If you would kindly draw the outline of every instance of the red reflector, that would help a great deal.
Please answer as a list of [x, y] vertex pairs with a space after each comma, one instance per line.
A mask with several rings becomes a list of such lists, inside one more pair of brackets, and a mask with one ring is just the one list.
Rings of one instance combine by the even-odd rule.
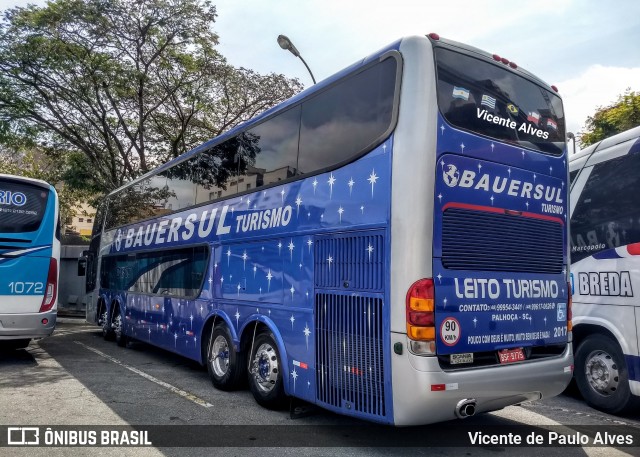
[[47, 325], [48, 324], [48, 320], [47, 318], [43, 318], [41, 322], [42, 322], [43, 325]]
[[521, 211], [505, 209], [505, 211], [504, 209], [505, 214], [513, 216], [518, 216], [522, 215], [522, 213]]
[[434, 326], [434, 316], [433, 312], [425, 312], [409, 311], [409, 320], [411, 324], [419, 326]]
[[497, 61], [501, 61], [501, 57], [499, 55], [495, 54], [493, 54], [493, 59]]
[[500, 59], [503, 64], [509, 64], [509, 60], [505, 58], [502, 58]]
[[434, 284], [432, 278], [426, 278], [417, 281], [413, 283], [408, 292], [406, 298], [406, 302], [408, 308], [409, 302], [411, 297], [426, 299], [434, 299]]
[[509, 66], [515, 69], [517, 68], [517, 64], [515, 62], [511, 62], [510, 61]]
[[431, 391], [445, 391], [446, 389], [446, 388], [445, 384], [433, 384], [435, 385], [431, 385]]
[[45, 312], [51, 310], [56, 302], [57, 296], [58, 268], [57, 261], [55, 258], [50, 258], [50, 262], [44, 296], [42, 302], [41, 307], [39, 312]]
[[551, 88], [556, 92], [558, 92], [558, 88], [554, 85], [552, 85]]
[[427, 36], [433, 40], [438, 41], [440, 38], [438, 34], [436, 33], [431, 33]]

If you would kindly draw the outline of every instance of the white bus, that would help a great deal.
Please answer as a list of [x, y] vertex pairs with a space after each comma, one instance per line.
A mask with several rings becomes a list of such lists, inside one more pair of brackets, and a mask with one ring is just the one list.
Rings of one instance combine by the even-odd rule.
[[614, 414], [628, 412], [640, 407], [640, 246], [640, 126], [601, 141], [581, 151], [570, 159], [571, 198], [571, 273], [573, 297], [573, 339], [575, 354], [575, 378], [581, 394], [592, 407]]
[[25, 348], [31, 339], [49, 336], [54, 331], [57, 313], [57, 295], [60, 247], [60, 242], [58, 198], [54, 187], [44, 181], [16, 176], [0, 174], [0, 348]]

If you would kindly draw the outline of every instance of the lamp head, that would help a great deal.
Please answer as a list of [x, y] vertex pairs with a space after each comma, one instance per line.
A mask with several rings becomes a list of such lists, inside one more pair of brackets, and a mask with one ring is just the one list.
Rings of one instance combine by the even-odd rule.
[[290, 51], [294, 56], [299, 57], [300, 55], [297, 49], [286, 35], [279, 35], [277, 39], [279, 46], [283, 49]]

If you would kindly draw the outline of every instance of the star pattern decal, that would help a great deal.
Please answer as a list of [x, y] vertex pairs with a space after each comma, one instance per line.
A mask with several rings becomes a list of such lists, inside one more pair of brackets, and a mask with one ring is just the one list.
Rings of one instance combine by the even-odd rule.
[[[323, 268], [333, 273], [343, 266], [339, 251], [322, 251], [321, 244], [323, 233], [350, 229], [349, 224], [359, 224], [365, 227], [384, 222], [389, 202], [385, 200], [390, 184], [390, 177], [384, 165], [391, 159], [389, 155], [383, 161], [381, 154], [391, 152], [392, 139], [377, 148], [375, 157], [365, 157], [354, 165], [309, 177], [300, 181], [287, 182], [234, 199], [235, 208], [229, 205], [228, 216], [238, 209], [238, 217], [281, 206], [289, 208], [290, 225], [286, 229], [272, 228], [264, 232], [254, 230], [235, 238], [236, 219], [230, 219], [231, 234], [211, 251], [212, 265], [205, 273], [208, 297], [225, 299], [213, 305], [200, 299], [164, 298], [167, 312], [173, 312], [166, 326], [163, 303], [162, 322], [157, 322], [160, 302], [129, 295], [129, 302], [139, 310], [127, 325], [133, 327], [139, 322], [138, 335], [147, 337], [153, 345], [164, 338], [164, 345], [169, 347], [172, 337], [177, 351], [193, 354], [203, 337], [198, 331], [213, 313], [225, 313], [225, 319], [239, 330], [258, 315], [269, 316], [282, 332], [285, 343], [294, 342], [300, 354], [296, 355], [297, 360], [314, 360], [309, 354], [304, 359], [304, 351], [313, 351], [314, 325], [310, 312], [319, 296], [314, 292], [314, 269]], [[550, 159], [535, 168], [526, 168], [535, 156], [526, 157], [525, 151], [510, 146], [512, 156], [511, 167], [502, 169], [500, 177], [530, 181], [531, 177], [544, 185], [547, 171], [561, 175], [564, 166]], [[465, 160], [477, 157], [478, 151], [494, 153], [495, 163], [499, 163], [507, 146], [503, 143], [483, 140], [482, 147], [465, 132], [446, 128], [442, 122], [440, 128], [442, 138], [450, 143], [449, 151], [465, 154]], [[312, 363], [308, 370], [304, 364], [289, 370], [294, 391], [298, 377], [309, 388], [316, 375]], [[368, 241], [357, 249], [361, 262], [384, 259], [384, 251]], [[502, 206], [502, 195], [492, 189], [494, 183], [474, 204]], [[451, 189], [440, 187], [432, 197], [441, 203], [457, 201]], [[485, 323], [482, 316], [469, 315], [466, 328], [482, 328]], [[471, 171], [491, 175], [492, 166], [490, 162], [473, 164]], [[535, 315], [538, 326], [547, 325], [555, 316]], [[444, 277], [436, 271], [437, 284], [452, 285], [452, 276]], [[523, 205], [536, 211], [534, 201], [523, 201]], [[458, 300], [451, 299], [452, 308], [457, 310]], [[279, 305], [271, 307], [275, 297], [280, 297]], [[446, 308], [448, 300], [437, 297]], [[286, 248], [290, 254], [290, 262], [286, 262]], [[252, 273], [246, 272], [247, 261]], [[264, 242], [259, 237], [265, 232]], [[144, 315], [146, 321], [137, 321]], [[311, 388], [310, 399], [315, 394]]]
[[336, 180], [333, 174], [331, 174], [329, 180], [326, 182], [329, 184], [330, 190], [330, 199], [332, 198], [333, 188], [334, 183], [335, 185]]
[[371, 195], [373, 199], [374, 191], [374, 187], [377, 182], [377, 181], [379, 178], [380, 177], [376, 175], [375, 170], [372, 170], [372, 172], [369, 177], [368, 180], [368, 181], [371, 185]]

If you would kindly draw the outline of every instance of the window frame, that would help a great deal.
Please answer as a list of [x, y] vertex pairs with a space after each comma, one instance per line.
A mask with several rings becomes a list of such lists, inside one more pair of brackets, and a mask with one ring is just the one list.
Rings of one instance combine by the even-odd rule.
[[[388, 59], [394, 59], [396, 64], [394, 91], [393, 96], [391, 118], [387, 129], [370, 143], [359, 151], [339, 162], [308, 173], [296, 175], [276, 182], [245, 190], [177, 210], [172, 210], [166, 214], [171, 214], [242, 196], [248, 194], [319, 175], [345, 166], [359, 159], [386, 140], [396, 128], [399, 114], [400, 92], [403, 67], [403, 58], [398, 50], [389, 50], [356, 70], [332, 82], [325, 87], [309, 96], [303, 98], [290, 106], [275, 112], [257, 122], [245, 125], [233, 135], [210, 144], [207, 148], [192, 154], [186, 153], [181, 159], [165, 169], [157, 169], [131, 182], [127, 185], [109, 194], [105, 198], [108, 202], [117, 197], [119, 193], [125, 191], [146, 179], [168, 172], [174, 167], [224, 143], [255, 128], [260, 125], [292, 109], [301, 108], [306, 101], [310, 100]], [[156, 219], [157, 216], [108, 227], [106, 223], [109, 219], [109, 206], [107, 203], [105, 213], [104, 232], [108, 232], [127, 225], [137, 224]]]
[[[436, 92], [436, 101], [438, 112], [446, 122], [454, 128], [478, 136], [535, 152], [546, 156], [555, 157], [561, 157], [567, 153], [566, 128], [566, 113], [564, 107], [564, 102], [558, 93], [554, 94], [545, 83], [525, 70], [520, 72], [513, 69], [507, 65], [497, 64], [497, 62], [490, 60], [490, 56], [478, 51], [474, 51], [444, 43], [439, 42], [434, 44], [433, 49], [433, 57], [435, 74]], [[438, 61], [436, 57], [436, 49], [441, 49], [453, 53], [457, 53], [503, 70], [525, 80], [547, 92], [553, 96], [558, 98], [562, 104], [564, 122], [565, 138], [563, 142], [564, 146], [559, 154], [554, 153], [537, 148], [533, 148], [522, 144], [509, 142], [502, 138], [497, 138], [461, 125], [453, 124], [444, 113], [441, 108], [438, 98], [440, 93], [439, 89], [440, 79], [438, 75]]]
[[[51, 191], [51, 189], [38, 182], [33, 182], [27, 179], [20, 179], [20, 177], [15, 177], [8, 175], [0, 177], [0, 188], [7, 189], [3, 185], [16, 186], [19, 192], [25, 195], [29, 201], [35, 194], [45, 192], [46, 196], [43, 201], [39, 201], [38, 213], [36, 221], [29, 221], [29, 224], [22, 223], [21, 230], [5, 231], [0, 231], [0, 233], [9, 234], [35, 234], [42, 230], [45, 225], [47, 211], [50, 204], [55, 201], [56, 197]], [[15, 219], [11, 225], [15, 227], [19, 223]]]
[[136, 272], [138, 271], [137, 264], [139, 255], [161, 253], [167, 251], [178, 251], [203, 247], [205, 248], [205, 266], [200, 284], [196, 289], [196, 294], [192, 296], [180, 295], [170, 295], [164, 294], [143, 292], [130, 290], [117, 290], [127, 294], [140, 295], [156, 297], [161, 297], [192, 300], [198, 299], [202, 293], [206, 279], [206, 273], [209, 269], [211, 260], [212, 246], [207, 243], [199, 243], [182, 246], [165, 247], [158, 249], [149, 249], [126, 253], [117, 253], [105, 255], [101, 257], [101, 263], [100, 267], [101, 273], [98, 283], [100, 289], [115, 290], [103, 287], [102, 282], [102, 272], [104, 264], [111, 258], [134, 255], [136, 264]]
[[[602, 194], [603, 185], [590, 185], [594, 176], [594, 172], [598, 172], [600, 167], [600, 169], [613, 166], [617, 168], [622, 168], [631, 167], [630, 161], [635, 161], [636, 165], [640, 167], [640, 154], [636, 153], [634, 157], [629, 154], [608, 157], [608, 158], [583, 168], [581, 173], [577, 175], [575, 179], [580, 191], [575, 200], [575, 205], [571, 213], [569, 224], [570, 229], [569, 248], [572, 264], [602, 252], [629, 244], [627, 243], [612, 247], [603, 241], [604, 248], [597, 249], [597, 244], [594, 249], [588, 249], [581, 251], [574, 252], [574, 247], [578, 247], [574, 243], [574, 235], [578, 235], [573, 231], [576, 224], [574, 220], [576, 214], [582, 216], [591, 211], [595, 211], [612, 205], [600, 205], [596, 208], [589, 204], [584, 203], [586, 197], [595, 194]], [[602, 218], [598, 219], [588, 218], [588, 225], [591, 230], [595, 230], [604, 224], [627, 218], [628, 214], [623, 214], [620, 208], [613, 206], [616, 210], [615, 218]], [[620, 193], [627, 193], [631, 191], [630, 189], [618, 189], [614, 186], [610, 186], [610, 190], [620, 190], [611, 200], [616, 201], [615, 197], [620, 195]], [[635, 180], [635, 186], [640, 187], [640, 177]], [[598, 173], [598, 180], [604, 179]], [[577, 213], [584, 208], [588, 208], [588, 210]], [[637, 241], [631, 241], [631, 243], [640, 242], [640, 236]], [[619, 161], [618, 164], [612, 165], [614, 161]], [[606, 170], [609, 174], [612, 171]], [[637, 213], [640, 215], [640, 208]], [[583, 175], [585, 176], [582, 182]]]

